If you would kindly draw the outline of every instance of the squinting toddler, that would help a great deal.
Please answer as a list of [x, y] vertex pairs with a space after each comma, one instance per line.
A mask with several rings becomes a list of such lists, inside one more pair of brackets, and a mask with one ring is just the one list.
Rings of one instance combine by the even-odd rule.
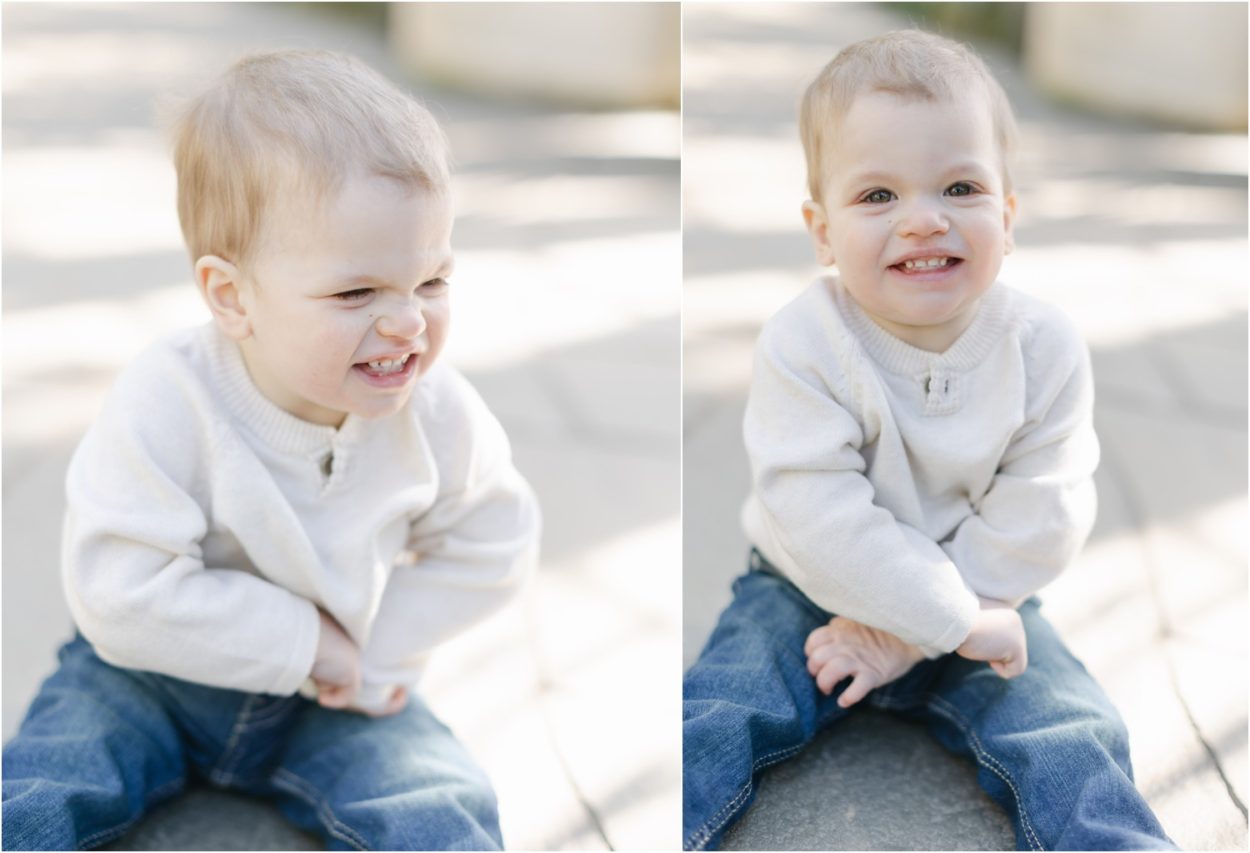
[[493, 791], [483, 772], [413, 691], [430, 651], [508, 600], [535, 563], [540, 516], [532, 492], [513, 466], [503, 429], [464, 378], [439, 360], [449, 325], [452, 212], [444, 136], [428, 112], [358, 60], [321, 52], [281, 52], [245, 57], [189, 105], [176, 127], [175, 158], [181, 226], [213, 322], [164, 339], [125, 370], [70, 463], [63, 554], [65, 592], [78, 629], [3, 755], [3, 841], [9, 849], [78, 849], [118, 839], [151, 807], [179, 793], [193, 774], [221, 786], [274, 798], [286, 816], [333, 847], [361, 849], [494, 849], [502, 846]]

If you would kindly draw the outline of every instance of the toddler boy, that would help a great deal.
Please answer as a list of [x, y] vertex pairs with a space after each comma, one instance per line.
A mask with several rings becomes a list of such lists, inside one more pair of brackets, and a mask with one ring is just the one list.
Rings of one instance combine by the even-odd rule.
[[752, 544], [751, 571], [734, 584], [734, 598], [684, 682], [684, 844], [689, 849], [712, 848], [752, 801], [760, 771], [798, 752], [819, 731], [861, 701], [924, 721], [942, 744], [975, 760], [981, 785], [1010, 814], [1021, 849], [1152, 849], [1172, 846], [1133, 783], [1125, 728], [1106, 696], [1040, 615], [1035, 594], [1073, 559], [1093, 526], [1098, 445], [1092, 426], [1092, 383], [1086, 347], [1058, 311], [994, 282], [1011, 243], [1016, 204], [1009, 173], [1015, 126], [1005, 94], [979, 59], [954, 41], [906, 30], [852, 45], [830, 62], [806, 91], [800, 118], [811, 192], [802, 212], [821, 264], [838, 266], [838, 275], [821, 277], [767, 323], [759, 338], [743, 433], [755, 484], [742, 514]]
[[275, 798], [284, 815], [333, 846], [360, 849], [497, 849], [502, 845], [493, 790], [465, 750], [412, 691], [431, 649], [504, 603], [535, 564], [540, 515], [532, 492], [512, 465], [506, 436], [473, 388], [438, 357], [448, 332], [453, 222], [445, 141], [431, 114], [355, 59], [329, 53], [291, 51], [247, 56], [190, 104], [174, 129], [179, 215], [199, 286], [214, 321], [157, 343], [124, 372], [69, 465], [62, 577], [79, 636], [67, 645], [4, 754], [4, 842], [12, 849], [71, 849], [103, 845], [125, 833], [148, 808], [182, 790], [191, 772], [217, 785]]

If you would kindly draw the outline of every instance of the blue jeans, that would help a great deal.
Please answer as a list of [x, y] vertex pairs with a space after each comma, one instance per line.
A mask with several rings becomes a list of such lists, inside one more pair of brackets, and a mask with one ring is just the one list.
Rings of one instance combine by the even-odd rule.
[[448, 729], [414, 696], [399, 715], [375, 719], [355, 713], [325, 709], [301, 697], [251, 694], [199, 685], [156, 674], [118, 668], [103, 662], [80, 636], [60, 650], [60, 667], [42, 686], [18, 732], [3, 750], [3, 839], [5, 849], [75, 849], [99, 846], [121, 837], [151, 807], [180, 793], [192, 771], [216, 785], [274, 799], [281, 812], [300, 828], [319, 834], [331, 849], [494, 850], [502, 848], [494, 794], [488, 780]]
[[[1029, 665], [1024, 674], [1007, 682], [985, 665], [952, 654], [920, 663], [901, 679], [869, 693], [865, 703], [924, 722], [941, 745], [976, 762], [980, 786], [1012, 817], [1019, 849], [1119, 850], [1176, 849], [1133, 784], [1126, 728], [1106, 695], [1039, 612], [1035, 597], [1019, 608], [1028, 637]], [[752, 570], [734, 583], [734, 598], [683, 683], [683, 842], [686, 849], [715, 848], [728, 826], [750, 807], [761, 770], [796, 754], [824, 727], [853, 711], [839, 708], [835, 701], [849, 681], [839, 684], [830, 697], [820, 693], [807, 670], [803, 646], [808, 633], [832, 618], [752, 551]]]

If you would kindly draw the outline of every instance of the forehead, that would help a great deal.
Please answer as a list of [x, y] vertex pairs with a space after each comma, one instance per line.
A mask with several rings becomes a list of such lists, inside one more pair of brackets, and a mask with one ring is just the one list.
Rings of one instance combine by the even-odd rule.
[[980, 161], [988, 168], [996, 168], [1000, 161], [990, 109], [986, 99], [973, 93], [929, 100], [875, 91], [858, 95], [836, 125], [829, 148], [830, 178], [846, 178], [864, 171], [912, 171], [935, 168], [954, 161]]
[[454, 217], [450, 193], [434, 192], [412, 187], [390, 178], [358, 175], [349, 177], [336, 187], [322, 193], [296, 190], [288, 193], [273, 206], [264, 228], [266, 250], [273, 253], [306, 255], [321, 258], [339, 257], [364, 258], [375, 257], [392, 261], [407, 255], [424, 256], [434, 253], [448, 253]]

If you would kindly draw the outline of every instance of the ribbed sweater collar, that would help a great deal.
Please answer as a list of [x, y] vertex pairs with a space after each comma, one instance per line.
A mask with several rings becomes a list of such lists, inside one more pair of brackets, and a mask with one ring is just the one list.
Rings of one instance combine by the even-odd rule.
[[340, 428], [311, 423], [286, 412], [262, 394], [251, 379], [238, 344], [220, 332], [214, 324], [209, 324], [210, 367], [214, 381], [227, 407], [245, 427], [275, 451], [305, 455], [318, 455], [342, 443], [357, 432], [357, 418], [350, 413]]
[[981, 364], [996, 341], [1001, 337], [1007, 326], [1009, 293], [1004, 287], [996, 283], [982, 296], [976, 317], [955, 343], [943, 353], [930, 352], [910, 345], [878, 326], [849, 295], [836, 278], [827, 276], [823, 280], [826, 291], [833, 294], [836, 308], [849, 329], [873, 360], [889, 372], [908, 375], [940, 367], [955, 371], [971, 370]]

